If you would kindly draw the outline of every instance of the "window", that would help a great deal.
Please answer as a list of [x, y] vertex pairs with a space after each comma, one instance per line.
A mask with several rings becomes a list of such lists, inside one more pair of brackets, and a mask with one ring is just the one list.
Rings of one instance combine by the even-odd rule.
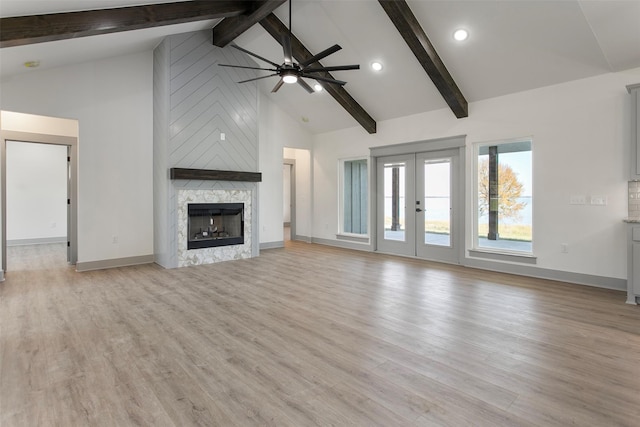
[[355, 160], [345, 160], [341, 161], [341, 175], [340, 232], [345, 234], [368, 235], [368, 171], [366, 159], [357, 159]]
[[476, 146], [476, 189], [476, 219], [475, 248], [483, 250], [532, 254], [533, 237], [532, 210], [533, 206], [532, 177], [532, 140], [517, 140], [507, 142], [480, 144]]

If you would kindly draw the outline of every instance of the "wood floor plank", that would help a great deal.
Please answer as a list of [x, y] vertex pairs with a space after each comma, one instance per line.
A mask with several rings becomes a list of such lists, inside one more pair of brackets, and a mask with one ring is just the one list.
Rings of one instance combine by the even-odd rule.
[[517, 426], [533, 426], [534, 424], [491, 404], [482, 398], [478, 398], [466, 393], [463, 383], [456, 387], [448, 385], [422, 375], [415, 371], [392, 362], [387, 362], [374, 370], [375, 373], [433, 402], [434, 406], [429, 412], [421, 417], [445, 425]]
[[285, 248], [263, 251], [258, 258], [170, 270], [152, 264], [76, 274], [66, 263], [63, 244], [9, 248], [6, 281], [0, 284], [0, 425], [135, 425], [306, 426], [310, 425], [563, 426], [635, 426], [640, 418], [640, 308], [624, 304], [624, 293], [423, 261], [289, 241]]

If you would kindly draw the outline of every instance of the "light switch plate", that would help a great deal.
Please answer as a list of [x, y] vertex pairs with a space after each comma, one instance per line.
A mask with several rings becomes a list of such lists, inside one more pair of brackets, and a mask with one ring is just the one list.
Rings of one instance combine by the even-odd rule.
[[603, 206], [607, 205], [607, 197], [605, 196], [591, 196], [591, 200], [590, 201], [591, 205], [594, 205]]

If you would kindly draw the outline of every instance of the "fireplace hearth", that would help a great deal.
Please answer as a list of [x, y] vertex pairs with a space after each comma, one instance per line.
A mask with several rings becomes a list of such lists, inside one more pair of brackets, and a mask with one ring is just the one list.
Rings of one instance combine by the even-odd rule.
[[237, 245], [244, 244], [244, 203], [188, 203], [188, 217], [187, 250], [224, 246]]

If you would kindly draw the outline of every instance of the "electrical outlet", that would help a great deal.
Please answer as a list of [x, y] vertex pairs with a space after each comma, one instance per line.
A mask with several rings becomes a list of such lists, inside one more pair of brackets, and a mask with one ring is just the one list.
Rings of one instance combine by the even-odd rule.
[[569, 249], [568, 251], [568, 244], [566, 243], [562, 243], [561, 246], [561, 253], [566, 253], [564, 254], [568, 253]]
[[113, 244], [117, 244], [118, 242], [118, 236], [113, 236], [112, 238], [112, 242]]
[[51, 228], [55, 228], [57, 227], [57, 223], [56, 222], [52, 222], [51, 224]]

